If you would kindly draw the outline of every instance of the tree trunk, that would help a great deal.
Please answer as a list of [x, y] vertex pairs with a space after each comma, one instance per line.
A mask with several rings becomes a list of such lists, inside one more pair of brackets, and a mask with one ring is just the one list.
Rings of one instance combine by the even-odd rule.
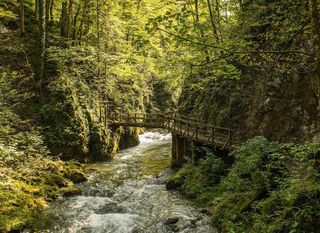
[[312, 35], [313, 45], [313, 51], [315, 62], [315, 67], [314, 78], [313, 76], [314, 83], [317, 89], [318, 105], [319, 111], [320, 109], [320, 27], [318, 10], [317, 5], [317, 1], [315, 0], [309, 0], [309, 15], [311, 22]]
[[40, 54], [40, 92], [41, 96], [43, 96], [43, 92], [42, 89], [45, 77], [45, 63], [46, 43], [46, 0], [39, 0], [39, 21], [40, 41], [40, 49], [41, 47]]
[[24, 36], [25, 32], [25, 21], [24, 6], [24, 0], [19, 0], [20, 5], [19, 20], [20, 35], [21, 37]]
[[311, 22], [313, 41], [313, 51], [318, 64], [319, 62], [320, 64], [320, 29], [319, 16], [317, 6], [317, 1], [315, 0], [309, 0], [309, 14]]
[[211, 25], [212, 27], [213, 36], [216, 37], [217, 41], [218, 42], [219, 42], [219, 38], [217, 34], [217, 28], [215, 23], [214, 16], [212, 9], [211, 3], [210, 0], [207, 0], [207, 4], [209, 12]]
[[221, 27], [221, 20], [220, 5], [220, 0], [215, 0], [215, 4], [217, 17], [217, 21], [218, 29], [220, 37], [220, 41], [223, 42], [222, 32]]
[[68, 10], [67, 17], [67, 37], [70, 38], [71, 36], [71, 34], [73, 30], [73, 23], [72, 25], [73, 17], [73, 0], [69, 0]]
[[76, 29], [78, 17], [79, 16], [81, 7], [80, 4], [77, 4], [77, 10], [74, 17], [73, 22], [73, 26], [72, 37], [73, 43], [72, 41], [73, 46], [75, 43], [77, 38], [75, 37], [77, 36]]
[[46, 0], [46, 21], [47, 23], [50, 22], [50, 10], [51, 0]]
[[53, 21], [54, 21], [53, 11], [54, 5], [54, 0], [51, 0], [50, 9], [49, 10], [50, 12], [49, 17], [50, 15], [50, 20]]
[[89, 1], [85, 1], [84, 5], [81, 19], [80, 24], [78, 31], [79, 37], [79, 44], [81, 45], [83, 33], [83, 29], [84, 23], [86, 16], [86, 15], [88, 11], [88, 5]]
[[35, 19], [37, 23], [39, 20], [39, 0], [35, 0]]
[[62, 2], [61, 14], [60, 21], [60, 34], [61, 36], [66, 38], [67, 36], [67, 2]]
[[96, 16], [97, 32], [97, 53], [98, 69], [98, 76], [100, 76], [100, 25], [99, 8], [99, 0], [96, 0]]

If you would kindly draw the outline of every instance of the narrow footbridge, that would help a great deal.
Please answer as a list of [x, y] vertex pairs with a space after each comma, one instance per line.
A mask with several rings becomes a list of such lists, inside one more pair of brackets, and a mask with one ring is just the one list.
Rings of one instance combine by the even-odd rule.
[[216, 147], [220, 149], [228, 149], [230, 150], [236, 148], [238, 144], [235, 139], [235, 131], [231, 129], [216, 126], [204, 123], [198, 119], [177, 115], [157, 113], [145, 114], [135, 113], [137, 114], [120, 114], [114, 113], [109, 116], [109, 125], [112, 126], [117, 127], [121, 126], [128, 127], [155, 128], [166, 129], [179, 136], [202, 144], [211, 146]]

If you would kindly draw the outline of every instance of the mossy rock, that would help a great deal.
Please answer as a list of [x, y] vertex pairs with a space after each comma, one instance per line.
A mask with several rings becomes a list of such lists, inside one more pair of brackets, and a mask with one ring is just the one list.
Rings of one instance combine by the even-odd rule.
[[70, 180], [74, 183], [79, 183], [87, 181], [87, 178], [85, 174], [81, 171], [77, 169], [73, 170], [74, 169], [67, 169], [65, 172], [65, 177]]
[[169, 190], [175, 190], [179, 188], [183, 185], [184, 181], [183, 177], [174, 177], [170, 179], [166, 182], [166, 189]]
[[54, 174], [46, 174], [45, 176], [44, 174], [45, 182], [48, 186], [49, 185], [53, 186], [64, 187], [68, 186], [68, 180], [65, 179], [62, 175]]
[[72, 187], [68, 187], [60, 190], [60, 192], [61, 192], [63, 196], [68, 197], [70, 197], [80, 195], [82, 194], [82, 189], [81, 191], [80, 187], [76, 186], [70, 186]]

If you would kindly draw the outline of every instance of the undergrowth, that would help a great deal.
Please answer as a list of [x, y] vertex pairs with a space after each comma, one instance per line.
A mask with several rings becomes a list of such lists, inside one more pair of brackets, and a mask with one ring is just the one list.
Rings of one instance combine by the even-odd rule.
[[206, 157], [195, 163], [186, 164], [173, 178], [179, 186], [179, 190], [188, 197], [194, 199], [198, 205], [209, 209], [212, 215], [213, 224], [222, 232], [317, 232], [320, 226], [320, 186], [319, 159], [320, 144], [307, 144], [303, 145], [271, 143], [262, 137], [257, 137], [246, 142], [243, 146], [231, 153], [236, 161], [230, 167], [213, 153], [207, 153]]

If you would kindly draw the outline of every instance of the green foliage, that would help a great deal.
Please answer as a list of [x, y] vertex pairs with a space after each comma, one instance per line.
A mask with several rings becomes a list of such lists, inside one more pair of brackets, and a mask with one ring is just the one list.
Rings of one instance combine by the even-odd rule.
[[207, 157], [204, 159], [200, 159], [196, 164], [190, 163], [183, 166], [181, 170], [178, 171], [174, 178], [176, 180], [183, 179], [183, 184], [181, 188], [182, 193], [188, 197], [196, 200], [199, 205], [205, 205], [208, 201], [212, 200], [212, 194], [214, 194], [215, 188], [214, 186], [219, 183], [220, 179], [225, 174], [226, 165], [221, 159], [217, 157], [213, 154], [207, 150]]
[[213, 223], [218, 226], [221, 232], [318, 232], [320, 207], [319, 198], [320, 193], [319, 172], [316, 166], [315, 154], [320, 151], [320, 144], [308, 144], [304, 145], [271, 143], [262, 137], [257, 137], [245, 143], [245, 144], [230, 155], [235, 158], [234, 164], [229, 168], [212, 154], [196, 163], [187, 164], [179, 171], [174, 179], [180, 179], [182, 193], [188, 197], [194, 199], [202, 206], [208, 206], [212, 212]]

